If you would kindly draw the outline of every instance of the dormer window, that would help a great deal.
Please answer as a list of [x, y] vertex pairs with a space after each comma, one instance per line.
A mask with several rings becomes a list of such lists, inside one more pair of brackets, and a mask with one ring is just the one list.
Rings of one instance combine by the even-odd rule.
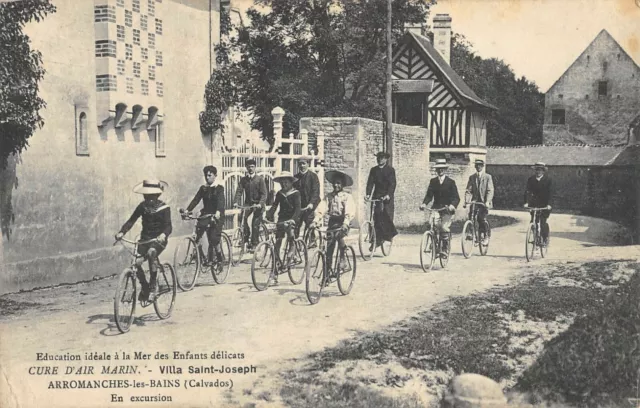
[[598, 88], [598, 94], [600, 97], [605, 96], [607, 96], [608, 90], [608, 82], [606, 81], [599, 81]]

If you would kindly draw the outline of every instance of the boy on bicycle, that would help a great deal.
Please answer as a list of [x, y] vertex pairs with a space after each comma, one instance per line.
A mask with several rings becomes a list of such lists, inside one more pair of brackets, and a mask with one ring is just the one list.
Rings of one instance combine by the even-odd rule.
[[440, 223], [438, 226], [442, 238], [442, 252], [441, 256], [446, 256], [448, 251], [450, 226], [451, 226], [453, 215], [460, 201], [459, 195], [455, 181], [445, 175], [446, 170], [448, 166], [445, 159], [437, 159], [435, 166], [437, 176], [431, 179], [423, 202], [420, 206], [420, 210], [424, 210], [429, 203], [433, 200], [432, 209], [447, 209], [441, 214]]
[[[158, 198], [168, 183], [155, 179], [148, 179], [135, 186], [133, 192], [144, 196], [144, 201], [138, 205], [129, 219], [115, 236], [115, 240], [120, 240], [133, 226], [138, 218], [142, 218], [142, 231], [140, 237], [140, 241], [155, 240], [138, 246], [137, 251], [140, 256], [136, 261], [137, 275], [142, 287], [138, 300], [146, 300], [153, 302], [156, 296], [157, 261], [158, 257], [166, 247], [168, 238], [172, 231], [170, 207]], [[147, 283], [144, 272], [141, 266], [145, 259], [148, 260], [150, 273], [150, 283]]]
[[[295, 252], [294, 232], [295, 226], [300, 222], [301, 210], [301, 196], [299, 191], [293, 188], [293, 184], [295, 180], [294, 176], [289, 172], [285, 171], [276, 177], [274, 177], [274, 181], [280, 183], [281, 188], [276, 195], [274, 203], [267, 213], [266, 219], [273, 222], [275, 211], [279, 207], [275, 249], [279, 255], [283, 237], [286, 235], [291, 244], [288, 255], [289, 260], [295, 263], [301, 261], [295, 258]], [[277, 274], [275, 281], [277, 284]]]
[[[476, 210], [479, 229], [479, 233], [483, 243], [487, 240], [485, 219], [489, 211], [492, 207], [492, 202], [494, 194], [494, 188], [492, 176], [484, 171], [485, 162], [480, 159], [475, 159], [475, 166], [476, 172], [469, 177], [465, 194], [465, 202], [462, 208], [466, 208], [467, 204], [471, 202], [480, 202], [485, 204], [485, 206], [477, 206]], [[472, 219], [471, 209], [468, 218]]]
[[[352, 195], [344, 191], [344, 187], [353, 186], [353, 179], [345, 173], [337, 170], [330, 170], [325, 173], [325, 179], [331, 183], [334, 191], [326, 195], [325, 200], [321, 203], [318, 213], [323, 216], [322, 222], [330, 230], [339, 228], [341, 230], [335, 235], [336, 239], [329, 242], [327, 248], [327, 264], [331, 273], [332, 259], [336, 241], [342, 250], [346, 245], [344, 238], [348, 235], [351, 221], [355, 215], [355, 204]], [[341, 251], [340, 264], [345, 267], [349, 264], [346, 261], [344, 251]]]
[[[549, 236], [549, 226], [547, 221], [551, 212], [551, 206], [552, 182], [550, 178], [546, 173], [547, 169], [546, 163], [538, 162], [531, 167], [536, 173], [528, 179], [524, 196], [525, 207], [546, 208], [540, 212], [540, 230], [543, 241], [542, 245], [547, 245]], [[534, 222], [534, 214], [532, 210], [531, 215], [531, 222]]]
[[[259, 240], [259, 233], [260, 225], [267, 198], [267, 187], [263, 176], [256, 174], [256, 161], [253, 159], [248, 159], [245, 164], [247, 174], [241, 178], [234, 197], [234, 207], [240, 207], [240, 202], [244, 194], [245, 206], [256, 206], [245, 211], [244, 222], [244, 234], [245, 240], [250, 240], [250, 244], [247, 249], [251, 252], [257, 245]], [[248, 218], [253, 213], [251, 232], [249, 228]]]
[[[202, 200], [203, 206], [199, 216], [210, 215], [210, 217], [198, 220], [196, 227], [196, 243], [200, 240], [204, 233], [206, 232], [209, 245], [208, 249], [207, 262], [203, 263], [204, 267], [213, 264], [213, 251], [215, 250], [218, 263], [218, 269], [222, 268], [223, 255], [220, 245], [225, 205], [224, 187], [216, 181], [217, 173], [217, 168], [213, 166], [209, 165], [203, 168], [203, 172], [206, 184], [200, 186], [195, 196], [186, 209], [187, 216]], [[181, 214], [185, 214], [184, 209], [179, 209]]]

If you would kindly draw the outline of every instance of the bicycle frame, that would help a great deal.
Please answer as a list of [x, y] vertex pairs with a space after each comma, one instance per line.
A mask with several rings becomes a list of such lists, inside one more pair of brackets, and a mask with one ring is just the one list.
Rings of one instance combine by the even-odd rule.
[[[543, 242], [541, 232], [541, 216], [543, 210], [547, 210], [550, 208], [533, 208], [525, 207], [527, 211], [533, 215], [532, 219], [525, 238], [525, 254], [528, 262], [533, 259], [537, 247], [540, 249], [540, 255], [545, 258], [546, 246]], [[529, 235], [529, 230], [533, 230], [533, 241], [530, 240]], [[529, 246], [532, 246], [531, 251], [529, 251]]]

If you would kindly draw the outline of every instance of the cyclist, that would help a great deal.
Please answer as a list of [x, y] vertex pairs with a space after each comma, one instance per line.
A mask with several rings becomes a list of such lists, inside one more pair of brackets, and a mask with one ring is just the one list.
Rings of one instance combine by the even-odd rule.
[[[336, 240], [340, 249], [346, 246], [344, 239], [348, 234], [350, 227], [350, 222], [354, 218], [356, 207], [352, 195], [344, 191], [344, 187], [353, 186], [353, 179], [345, 173], [337, 170], [330, 170], [325, 173], [325, 179], [331, 183], [334, 191], [326, 195], [325, 199], [318, 208], [319, 217], [322, 214], [322, 224], [327, 225], [327, 229], [335, 229], [340, 228], [340, 232], [336, 234], [336, 239], [329, 241], [327, 248], [327, 263], [330, 273], [332, 273], [331, 268], [334, 249]], [[342, 252], [340, 263], [345, 268], [348, 264], [345, 258], [344, 252]]]
[[448, 166], [445, 159], [437, 159], [435, 165], [437, 176], [431, 179], [423, 202], [420, 206], [420, 210], [424, 210], [429, 203], [433, 200], [432, 208], [438, 209], [445, 208], [449, 211], [441, 213], [440, 224], [438, 227], [441, 233], [442, 245], [442, 251], [441, 256], [446, 256], [448, 251], [449, 239], [449, 233], [453, 215], [460, 201], [459, 195], [455, 181], [445, 175], [446, 170]]
[[[289, 247], [288, 259], [294, 263], [300, 261], [295, 258], [294, 228], [300, 222], [301, 208], [301, 204], [300, 192], [293, 188], [293, 184], [295, 179], [291, 173], [285, 171], [274, 177], [274, 181], [280, 183], [281, 188], [276, 195], [274, 203], [267, 213], [266, 219], [273, 222], [275, 211], [279, 207], [275, 249], [278, 255], [282, 244], [282, 240], [286, 234], [292, 245]], [[277, 274], [274, 281], [277, 284]]]
[[301, 222], [296, 225], [295, 236], [299, 237], [300, 231], [303, 223], [305, 224], [305, 228], [309, 228], [309, 225], [314, 221], [316, 208], [320, 202], [320, 185], [318, 177], [313, 171], [309, 171], [309, 163], [307, 158], [301, 158], [298, 163], [300, 171], [295, 176], [296, 180], [293, 186], [300, 192], [301, 198], [301, 209], [302, 213], [301, 218]]
[[[524, 207], [547, 208], [541, 211], [540, 218], [541, 230], [540, 230], [543, 241], [542, 245], [547, 245], [549, 236], [549, 226], [547, 221], [551, 212], [551, 207], [552, 181], [546, 173], [548, 169], [544, 162], [537, 162], [531, 167], [535, 170], [535, 175], [531, 176], [527, 181], [524, 199]], [[534, 219], [534, 213], [531, 211], [531, 223]]]
[[[259, 208], [252, 208], [245, 210], [244, 225], [244, 234], [245, 240], [250, 240], [250, 244], [247, 250], [251, 251], [257, 245], [259, 237], [259, 227], [262, 220], [262, 215], [266, 205], [267, 193], [267, 188], [263, 176], [256, 174], [256, 161], [253, 159], [248, 159], [245, 164], [247, 173], [240, 181], [234, 197], [234, 207], [239, 207], [241, 199], [244, 193], [246, 206], [259, 205]], [[248, 217], [253, 214], [251, 234], [249, 230]]]
[[[142, 218], [142, 229], [140, 237], [141, 241], [157, 239], [156, 241], [138, 245], [137, 250], [141, 257], [136, 259], [137, 275], [142, 287], [138, 300], [146, 300], [153, 302], [156, 296], [155, 290], [157, 274], [156, 263], [158, 257], [166, 247], [167, 242], [172, 230], [170, 206], [158, 199], [168, 184], [156, 179], [147, 179], [134, 187], [133, 192], [144, 196], [144, 200], [136, 208], [131, 216], [125, 223], [115, 237], [116, 240], [120, 240], [133, 226], [138, 218]], [[144, 272], [141, 266], [145, 259], [148, 260], [150, 273], [150, 282], [147, 283]]]
[[[472, 201], [477, 202], [482, 202], [486, 206], [477, 206], [476, 210], [479, 227], [479, 233], [482, 241], [486, 244], [486, 228], [485, 219], [493, 205], [494, 187], [492, 177], [484, 171], [485, 163], [480, 159], [475, 159], [475, 165], [476, 173], [470, 176], [467, 185], [465, 195], [465, 202], [462, 208], [466, 208], [467, 204]], [[472, 218], [471, 211], [468, 219]]]
[[[199, 216], [212, 215], [213, 221], [210, 217], [198, 220], [196, 227], [196, 241], [197, 243], [205, 232], [206, 232], [209, 245], [208, 250], [207, 262], [203, 263], [204, 266], [208, 266], [213, 263], [213, 251], [215, 250], [218, 263], [218, 268], [222, 268], [222, 249], [220, 245], [223, 222], [219, 222], [224, 218], [225, 204], [224, 187], [216, 181], [217, 175], [217, 167], [209, 165], [203, 168], [203, 172], [205, 180], [205, 184], [200, 187], [195, 196], [186, 209], [188, 215], [202, 200], [203, 206]], [[180, 214], [184, 214], [184, 209], [179, 209]]]
[[[394, 215], [394, 195], [396, 187], [396, 177], [394, 168], [388, 165], [388, 161], [390, 154], [386, 152], [380, 152], [376, 154], [378, 166], [371, 168], [368, 178], [366, 188], [366, 195], [367, 199], [379, 199], [384, 202], [384, 206], [378, 205], [374, 205], [374, 212], [373, 216], [377, 241], [376, 246], [381, 246], [383, 241], [391, 241], [398, 234], [393, 221]], [[374, 250], [372, 242], [370, 251]]]

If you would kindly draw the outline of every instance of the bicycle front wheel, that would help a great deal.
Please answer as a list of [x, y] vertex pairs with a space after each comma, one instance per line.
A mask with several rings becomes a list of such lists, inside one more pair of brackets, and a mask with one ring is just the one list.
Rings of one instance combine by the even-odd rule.
[[341, 261], [340, 257], [337, 257], [337, 264], [335, 269], [337, 272], [337, 279], [338, 287], [342, 295], [348, 295], [352, 289], [356, 276], [356, 258], [355, 251], [352, 246], [347, 246], [343, 248], [344, 260], [344, 264], [341, 265]]
[[365, 261], [371, 259], [376, 246], [376, 237], [375, 230], [373, 224], [369, 221], [365, 221], [361, 226], [359, 232], [359, 247], [360, 253], [362, 257]]
[[[213, 262], [211, 268], [212, 277], [217, 284], [221, 284], [225, 282], [229, 274], [232, 263], [231, 246], [231, 241], [226, 233], [222, 232], [221, 236], [220, 245], [222, 254], [221, 255], [222, 259], [219, 261]], [[215, 253], [214, 256], [218, 256]]]
[[198, 276], [201, 265], [200, 253], [195, 242], [190, 236], [182, 240], [175, 249], [173, 263], [177, 278], [177, 283], [182, 291], [189, 291], [193, 289]]
[[157, 315], [161, 319], [166, 319], [171, 315], [175, 302], [177, 288], [175, 271], [169, 262], [164, 264], [158, 265], [157, 278], [157, 294], [153, 304]]
[[547, 236], [547, 241], [545, 244], [542, 237], [540, 237], [540, 240], [541, 244], [539, 248], [540, 248], [540, 253], [542, 258], [545, 258], [547, 254], [548, 250], [548, 247], [550, 242], [550, 238], [548, 237]]
[[535, 224], [531, 223], [527, 230], [526, 236], [525, 249], [525, 253], [527, 261], [532, 261], [534, 256], [536, 245], [536, 229]]
[[135, 272], [130, 268], [123, 271], [119, 276], [114, 299], [114, 319], [118, 330], [122, 333], [128, 332], [133, 321], [133, 315], [135, 311], [137, 294], [136, 281], [134, 274]]
[[308, 299], [311, 304], [316, 304], [320, 299], [325, 283], [325, 255], [320, 251], [315, 251], [311, 257], [311, 261], [307, 265], [305, 273], [306, 277], [306, 294]]
[[264, 291], [268, 286], [275, 272], [275, 254], [273, 246], [268, 241], [259, 243], [254, 252], [251, 267], [251, 275], [254, 286], [258, 291]]
[[426, 272], [432, 268], [435, 260], [435, 245], [432, 231], [426, 231], [423, 235], [420, 246], [420, 258], [421, 266], [424, 272]]
[[[447, 266], [450, 256], [452, 239], [452, 235], [451, 232], [448, 232], [448, 243], [446, 252], [445, 252], [439, 256], [441, 267], [444, 268]], [[441, 239], [441, 248], [442, 246], [442, 237]]]
[[315, 227], [310, 227], [305, 231], [304, 240], [306, 246], [308, 250], [321, 248], [322, 243], [322, 236], [320, 235]]
[[466, 259], [470, 258], [473, 252], [474, 246], [475, 234], [473, 222], [471, 220], [467, 220], [464, 225], [461, 238], [461, 245], [463, 254]]
[[243, 227], [238, 227], [233, 233], [231, 241], [232, 255], [231, 259], [234, 266], [238, 264], [242, 258], [244, 254], [246, 246], [244, 240], [244, 236]]
[[291, 282], [296, 285], [301, 283], [304, 278], [305, 271], [308, 261], [307, 252], [307, 248], [303, 240], [299, 239], [295, 239], [292, 244], [290, 240], [288, 245], [296, 245], [294, 259], [289, 259], [288, 274]]
[[484, 239], [480, 241], [479, 247], [481, 255], [483, 255], [483, 256], [487, 254], [490, 241], [491, 237], [491, 228], [489, 223], [488, 220], [485, 220], [485, 234]]

